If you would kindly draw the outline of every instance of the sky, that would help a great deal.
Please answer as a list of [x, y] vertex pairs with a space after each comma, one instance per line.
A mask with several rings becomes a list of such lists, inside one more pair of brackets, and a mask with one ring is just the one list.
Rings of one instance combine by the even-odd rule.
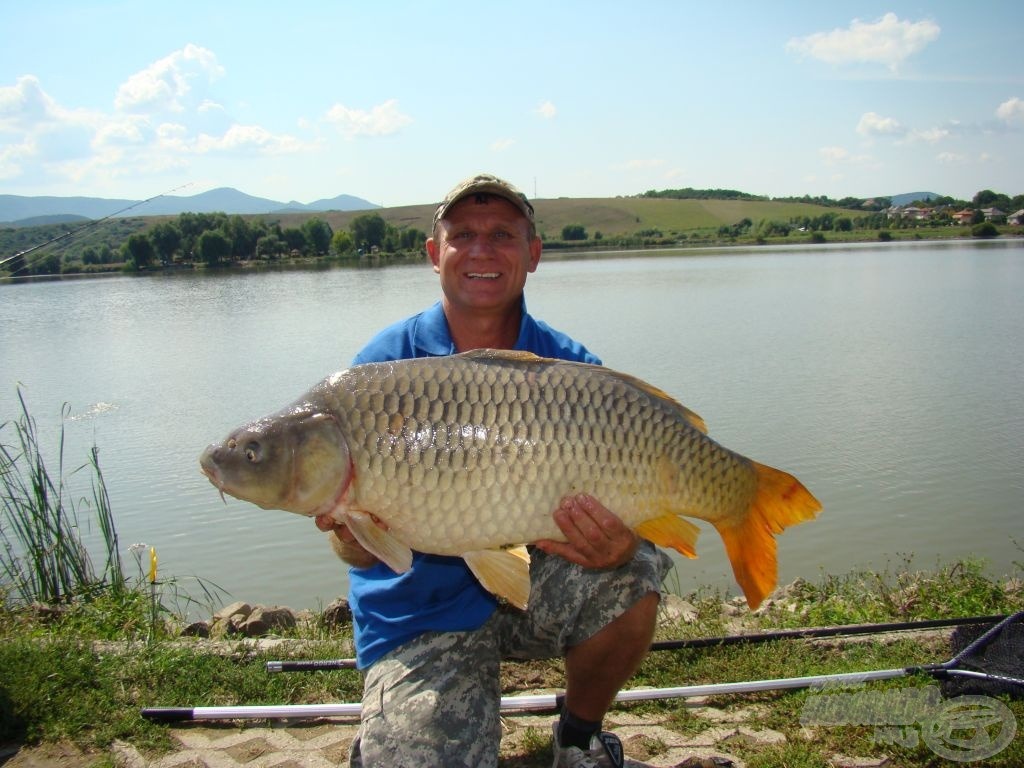
[[436, 202], [461, 179], [482, 171], [505, 177], [532, 197], [615, 197], [668, 188], [722, 188], [769, 196], [872, 197], [926, 191], [968, 200], [983, 188], [1012, 195], [1024, 193], [1024, 4], [1018, 0], [911, 2], [689, 2], [685, 0], [466, 2], [263, 2], [42, 0], [0, 3], [4, 42], [0, 49], [0, 194], [108, 197], [137, 200], [164, 194], [191, 195], [222, 186], [277, 201], [306, 203], [347, 193], [385, 207]]

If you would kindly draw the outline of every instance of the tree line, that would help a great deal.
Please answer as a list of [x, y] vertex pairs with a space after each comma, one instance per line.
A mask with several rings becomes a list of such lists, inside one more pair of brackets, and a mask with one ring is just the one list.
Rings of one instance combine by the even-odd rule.
[[[888, 197], [865, 198], [849, 197], [833, 199], [826, 196], [770, 197], [726, 189], [696, 189], [687, 187], [680, 189], [648, 190], [639, 197], [678, 199], [715, 199], [804, 203], [830, 207], [880, 212], [892, 207], [892, 199]], [[1024, 194], [1012, 196], [986, 189], [980, 191], [969, 201], [956, 199], [950, 196], [939, 196], [913, 202], [917, 206], [971, 208], [978, 209], [996, 207], [1008, 214], [1024, 208]]]
[[[375, 213], [361, 215], [353, 219], [348, 229], [335, 231], [323, 218], [313, 217], [296, 227], [283, 227], [277, 222], [220, 213], [181, 213], [176, 220], [159, 223], [146, 232], [130, 236], [120, 248], [120, 260], [133, 269], [143, 269], [153, 265], [202, 264], [212, 267], [253, 260], [274, 261], [284, 258], [313, 257], [350, 258], [372, 253], [396, 253], [421, 250], [427, 235], [413, 228], [396, 228]], [[89, 264], [100, 255], [86, 249], [82, 254], [82, 263]]]

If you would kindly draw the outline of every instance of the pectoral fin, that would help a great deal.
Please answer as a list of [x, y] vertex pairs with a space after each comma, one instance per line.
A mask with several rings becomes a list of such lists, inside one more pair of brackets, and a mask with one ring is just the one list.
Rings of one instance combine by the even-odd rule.
[[504, 550], [481, 550], [464, 553], [463, 557], [471, 571], [485, 588], [492, 593], [506, 600], [523, 611], [527, 606], [530, 590], [529, 555], [525, 547], [521, 546], [512, 549]]
[[657, 545], [676, 549], [680, 554], [692, 559], [697, 557], [695, 547], [699, 531], [697, 526], [673, 513], [645, 521], [635, 528], [637, 534]]
[[364, 548], [397, 573], [404, 573], [410, 569], [412, 562], [412, 553], [409, 547], [404, 544], [378, 525], [368, 513], [356, 510], [347, 510], [344, 522], [352, 532], [356, 539]]

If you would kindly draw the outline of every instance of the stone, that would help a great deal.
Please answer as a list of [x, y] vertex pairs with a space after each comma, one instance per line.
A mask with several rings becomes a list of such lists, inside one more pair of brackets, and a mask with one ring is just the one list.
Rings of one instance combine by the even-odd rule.
[[334, 628], [344, 624], [350, 624], [352, 621], [352, 613], [347, 599], [339, 597], [328, 605], [321, 614], [321, 621], [325, 627]]
[[273, 631], [292, 628], [296, 626], [295, 616], [290, 609], [278, 606], [267, 607], [257, 606], [243, 621], [239, 622], [237, 628], [238, 632], [248, 637], [261, 637]]

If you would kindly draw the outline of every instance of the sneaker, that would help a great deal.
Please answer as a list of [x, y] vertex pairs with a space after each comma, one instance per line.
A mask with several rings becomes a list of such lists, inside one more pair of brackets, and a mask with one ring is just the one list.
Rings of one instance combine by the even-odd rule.
[[554, 761], [551, 768], [624, 768], [624, 755], [621, 742], [618, 737], [611, 733], [601, 732], [592, 737], [589, 750], [584, 750], [574, 746], [566, 747], [561, 747], [558, 741], [558, 722], [553, 724], [553, 741]]

